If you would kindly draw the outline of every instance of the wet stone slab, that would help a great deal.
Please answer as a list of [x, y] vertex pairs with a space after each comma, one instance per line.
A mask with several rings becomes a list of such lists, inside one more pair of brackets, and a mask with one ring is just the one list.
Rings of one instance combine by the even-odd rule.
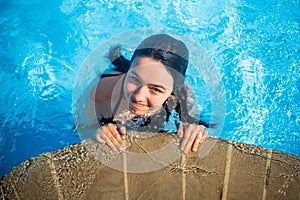
[[251, 145], [213, 138], [208, 138], [198, 151], [187, 155], [181, 154], [178, 147], [179, 143], [177, 135], [166, 134], [133, 133], [126, 138], [126, 150], [122, 152], [112, 152], [106, 145], [97, 143], [91, 140], [68, 146], [62, 149], [48, 153], [44, 153], [26, 161], [14, 168], [0, 180], [0, 198], [5, 199], [296, 199], [300, 198], [300, 157]]

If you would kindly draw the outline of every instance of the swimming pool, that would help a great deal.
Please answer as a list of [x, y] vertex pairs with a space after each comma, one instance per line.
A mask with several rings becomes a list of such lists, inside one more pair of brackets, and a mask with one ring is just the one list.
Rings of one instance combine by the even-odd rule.
[[73, 129], [72, 98], [73, 86], [79, 69], [84, 59], [102, 42], [120, 33], [146, 27], [171, 29], [199, 43], [219, 68], [226, 91], [226, 118], [220, 137], [279, 150], [300, 156], [300, 86], [299, 45], [300, 41], [299, 26], [300, 16], [298, 12], [300, 6], [298, 1], [225, 1], [221, 2], [209, 1], [202, 2], [194, 1], [157, 1], [132, 1], [122, 0], [97, 2], [97, 1], [62, 0], [44, 1], [38, 0], [30, 1], [26, 0], [16, 1], [0, 0], [1, 17], [0, 36], [1, 43], [0, 78], [1, 85], [0, 112], [1, 133], [0, 138], [1, 155], [0, 160], [0, 175], [6, 174], [12, 167], [29, 158], [45, 151], [51, 151], [80, 141], [78, 135]]

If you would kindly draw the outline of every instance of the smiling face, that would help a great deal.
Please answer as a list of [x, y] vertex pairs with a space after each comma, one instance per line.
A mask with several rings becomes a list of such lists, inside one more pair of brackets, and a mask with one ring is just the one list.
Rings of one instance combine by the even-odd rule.
[[150, 112], [159, 110], [166, 99], [170, 96], [173, 89], [173, 85], [174, 81], [170, 73], [164, 65], [160, 62], [156, 60], [146, 57], [138, 57], [134, 59], [131, 65], [131, 69], [127, 74], [125, 78], [124, 90], [129, 104], [129, 108], [131, 112], [137, 115], [144, 115]]

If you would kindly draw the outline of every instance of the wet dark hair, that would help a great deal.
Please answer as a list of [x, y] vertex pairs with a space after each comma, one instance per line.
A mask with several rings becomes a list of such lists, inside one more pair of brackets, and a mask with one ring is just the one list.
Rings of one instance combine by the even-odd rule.
[[166, 66], [171, 68], [175, 70], [184, 77], [185, 75], [188, 64], [189, 54], [188, 50], [186, 46], [183, 42], [165, 34], [156, 34], [147, 38], [137, 47], [132, 56], [130, 61], [125, 58], [120, 52], [121, 48], [120, 46], [112, 47], [108, 57], [114, 66], [116, 70], [124, 73], [128, 71], [133, 60], [137, 57], [143, 56], [151, 58], [159, 61]]
[[[174, 79], [174, 86], [172, 94], [177, 96], [178, 100], [175, 110], [179, 115], [181, 120], [184, 122], [201, 124], [207, 127], [210, 125], [198, 119], [191, 117], [188, 113], [187, 104], [185, 100], [188, 94], [184, 90], [184, 79], [188, 65], [189, 56], [189, 52], [185, 44], [181, 41], [174, 38], [169, 35], [165, 34], [156, 34], [148, 37], [140, 43], [140, 44], [135, 50], [130, 60], [126, 59], [121, 53], [121, 46], [116, 46], [111, 49], [108, 55], [108, 57], [113, 65], [115, 70], [124, 73], [128, 72], [130, 68], [131, 64], [135, 58], [140, 57], [148, 57], [161, 62], [163, 64], [168, 67], [167, 69], [171, 74]], [[166, 120], [167, 122], [169, 119], [170, 113], [169, 109], [164, 102], [163, 106], [167, 113]]]

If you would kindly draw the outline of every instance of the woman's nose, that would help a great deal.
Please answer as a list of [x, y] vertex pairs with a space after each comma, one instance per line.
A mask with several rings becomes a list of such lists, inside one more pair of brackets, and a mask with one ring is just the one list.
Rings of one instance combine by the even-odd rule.
[[135, 99], [137, 101], [143, 101], [147, 98], [148, 94], [148, 89], [146, 88], [149, 88], [145, 85], [143, 85], [141, 86], [136, 89], [134, 93]]

